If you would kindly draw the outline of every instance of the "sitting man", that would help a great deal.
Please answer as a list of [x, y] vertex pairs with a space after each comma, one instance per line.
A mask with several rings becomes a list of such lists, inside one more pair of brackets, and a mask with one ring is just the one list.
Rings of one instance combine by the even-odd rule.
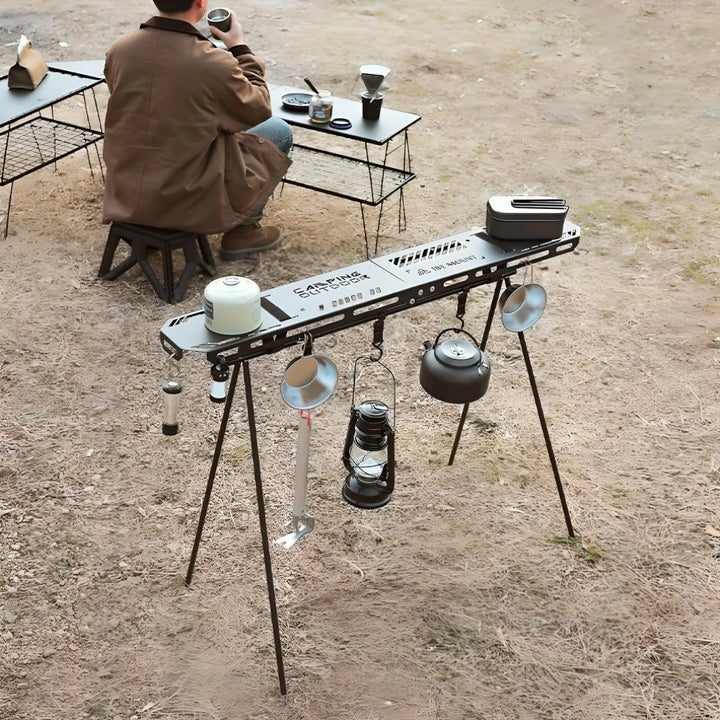
[[160, 13], [134, 31], [119, 38], [106, 53], [105, 76], [110, 92], [105, 122], [104, 157], [107, 170], [103, 216], [104, 222], [122, 222], [207, 234], [223, 232], [219, 257], [232, 261], [279, 244], [280, 229], [259, 224], [265, 204], [291, 163], [292, 130], [284, 121], [272, 117], [270, 94], [264, 78], [264, 63], [244, 44], [243, 29], [234, 14], [227, 33], [211, 27], [212, 34], [226, 45], [229, 51], [220, 49], [193, 27], [207, 12], [208, 0], [153, 0]]

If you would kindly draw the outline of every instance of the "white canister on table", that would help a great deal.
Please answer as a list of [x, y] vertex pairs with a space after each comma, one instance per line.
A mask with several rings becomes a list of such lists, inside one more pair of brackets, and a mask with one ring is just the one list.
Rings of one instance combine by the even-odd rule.
[[204, 293], [205, 326], [212, 332], [225, 335], [239, 335], [248, 333], [257, 329], [262, 323], [259, 287], [254, 281], [246, 277], [234, 276], [229, 276], [215, 279], [206, 286]]

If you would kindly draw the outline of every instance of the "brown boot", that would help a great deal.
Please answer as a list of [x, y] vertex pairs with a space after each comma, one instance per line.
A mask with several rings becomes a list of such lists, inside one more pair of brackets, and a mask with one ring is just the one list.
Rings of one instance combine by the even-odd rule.
[[249, 255], [276, 247], [280, 242], [280, 229], [273, 226], [261, 227], [259, 223], [248, 225], [239, 225], [226, 232], [222, 237], [219, 255], [222, 260], [230, 261], [241, 259]]

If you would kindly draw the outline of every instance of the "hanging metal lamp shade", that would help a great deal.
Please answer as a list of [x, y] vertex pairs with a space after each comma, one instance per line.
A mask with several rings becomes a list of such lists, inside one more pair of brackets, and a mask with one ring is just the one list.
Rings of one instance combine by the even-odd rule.
[[519, 333], [532, 327], [541, 317], [546, 306], [547, 297], [545, 289], [541, 285], [534, 283], [523, 285], [510, 285], [503, 293], [499, 302], [502, 323], [509, 331]]
[[300, 410], [305, 410], [317, 408], [331, 396], [337, 383], [338, 373], [335, 364], [326, 357], [315, 355], [307, 355], [299, 358], [290, 363], [285, 372], [281, 387], [281, 394], [284, 400], [290, 407]]

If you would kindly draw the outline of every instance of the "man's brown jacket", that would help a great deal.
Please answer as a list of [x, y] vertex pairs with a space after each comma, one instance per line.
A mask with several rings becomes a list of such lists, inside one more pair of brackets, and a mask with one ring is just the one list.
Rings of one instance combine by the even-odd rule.
[[150, 226], [207, 233], [224, 232], [247, 218], [266, 201], [291, 163], [285, 154], [269, 141], [255, 134], [241, 132], [271, 117], [270, 95], [264, 79], [264, 64], [244, 44], [228, 51], [218, 49], [189, 23], [155, 16], [137, 30], [118, 39], [106, 54], [105, 75], [110, 92], [105, 123], [104, 158], [107, 169], [103, 221], [122, 221]]

